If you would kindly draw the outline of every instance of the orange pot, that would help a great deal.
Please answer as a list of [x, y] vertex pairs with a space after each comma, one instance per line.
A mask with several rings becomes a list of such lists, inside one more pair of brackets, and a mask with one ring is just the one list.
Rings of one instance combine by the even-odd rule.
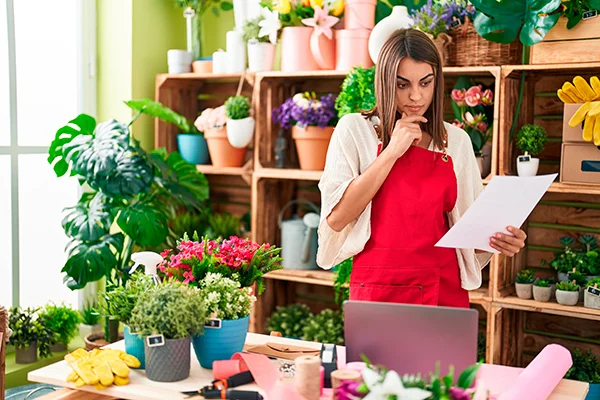
[[327, 152], [331, 137], [335, 127], [327, 127], [323, 128], [310, 126], [305, 129], [294, 126], [292, 128], [292, 136], [295, 142], [299, 160], [300, 169], [305, 170], [324, 170]]
[[213, 166], [218, 167], [242, 167], [245, 159], [247, 148], [243, 148], [239, 149], [232, 146], [227, 137], [226, 127], [218, 128], [209, 129], [204, 132]]

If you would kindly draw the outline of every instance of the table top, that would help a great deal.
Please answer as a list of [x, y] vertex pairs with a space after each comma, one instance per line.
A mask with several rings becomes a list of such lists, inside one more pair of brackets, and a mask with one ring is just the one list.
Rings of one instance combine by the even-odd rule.
[[[130, 369], [130, 383], [125, 386], [111, 386], [101, 391], [87, 385], [77, 388], [77, 392], [85, 391], [106, 396], [106, 399], [111, 398], [129, 399], [133, 400], [142, 399], [154, 400], [171, 399], [175, 400], [187, 398], [180, 392], [196, 390], [211, 383], [213, 379], [212, 371], [201, 367], [198, 362], [192, 349], [190, 375], [187, 379], [177, 382], [169, 383], [155, 382], [147, 379], [143, 370]], [[40, 369], [30, 372], [28, 376], [29, 381], [55, 385], [75, 389], [74, 383], [66, 382], [66, 378], [73, 369], [63, 360]], [[562, 380], [548, 400], [584, 400], [589, 389], [589, 384], [581, 382]], [[268, 342], [272, 342], [320, 349], [321, 343], [308, 342], [272, 336], [248, 333], [246, 343], [252, 345], [264, 344]], [[338, 360], [340, 365], [345, 365], [345, 347], [338, 346]], [[254, 384], [239, 387], [239, 390], [252, 390], [265, 393]], [[120, 341], [107, 346], [124, 350], [124, 342]], [[94, 396], [95, 400], [103, 397]]]

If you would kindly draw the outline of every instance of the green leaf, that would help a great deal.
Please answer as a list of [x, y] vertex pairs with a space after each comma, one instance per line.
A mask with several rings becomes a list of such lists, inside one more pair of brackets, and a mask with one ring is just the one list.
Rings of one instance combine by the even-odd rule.
[[520, 24], [514, 22], [514, 17], [507, 17], [503, 18], [501, 17], [491, 18], [484, 14], [479, 12], [476, 16], [473, 23], [476, 30], [482, 37], [489, 41], [506, 44], [514, 42], [518, 35], [520, 27]]
[[123, 245], [123, 234], [116, 234], [114, 235], [105, 235], [97, 241], [84, 242], [79, 240], [72, 240], [68, 246], [68, 259], [61, 272], [66, 272], [65, 282], [71, 290], [82, 289], [87, 283], [95, 281], [104, 277], [106, 273], [117, 266], [117, 255], [121, 252]]
[[211, 10], [216, 17], [220, 17], [220, 13], [218, 8], [213, 6], [211, 9]]
[[197, 130], [193, 124], [190, 124], [187, 118], [159, 102], [146, 98], [144, 99], [140, 99], [125, 101], [125, 104], [134, 110], [160, 119], [166, 122], [176, 125], [182, 133], [197, 133]]
[[475, 364], [470, 366], [464, 370], [461, 374], [458, 379], [457, 386], [460, 388], [467, 389], [471, 387], [476, 377], [480, 367], [480, 364]]
[[66, 125], [60, 128], [57, 132], [54, 139], [51, 144], [49, 150], [48, 162], [51, 164], [55, 161], [57, 162], [53, 167], [57, 177], [63, 176], [68, 170], [68, 163], [65, 159], [65, 151], [64, 146], [69, 144], [72, 140], [80, 135], [92, 135], [96, 122], [94, 118], [85, 114], [81, 114]]
[[568, 19], [567, 25], [567, 29], [571, 29], [575, 27], [582, 19], [582, 16], [580, 15], [574, 15]]
[[588, 4], [590, 8], [596, 10], [600, 10], [600, 0], [588, 0]]
[[225, 11], [229, 11], [233, 9], [233, 4], [230, 2], [223, 1], [225, 2], [221, 2], [221, 10]]
[[108, 233], [112, 224], [113, 218], [110, 212], [110, 208], [105, 202], [105, 196], [98, 192], [91, 202], [81, 202], [74, 207], [66, 208], [67, 213], [61, 222], [67, 236], [72, 238], [84, 241], [94, 241], [98, 240], [103, 236]]
[[124, 233], [132, 238], [137, 243], [144, 246], [157, 246], [165, 240], [168, 232], [167, 221], [167, 217], [160, 208], [152, 204], [142, 203], [137, 203], [122, 208], [117, 219], [117, 223]]

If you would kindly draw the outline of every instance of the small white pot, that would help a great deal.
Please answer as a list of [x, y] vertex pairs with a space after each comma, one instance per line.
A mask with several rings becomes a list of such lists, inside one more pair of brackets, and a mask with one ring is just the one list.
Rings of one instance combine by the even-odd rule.
[[167, 51], [168, 59], [168, 64], [174, 64], [172, 65], [181, 64], [191, 64], [193, 60], [191, 53], [185, 50], [172, 49]]
[[549, 287], [544, 287], [534, 286], [533, 289], [533, 297], [536, 301], [543, 302], [548, 302], [550, 299], [552, 295], [552, 289], [549, 285]]
[[272, 71], [274, 67], [274, 62], [276, 46], [270, 43], [260, 42], [256, 40], [250, 40], [247, 45], [248, 53], [249, 72], [257, 72]]
[[524, 299], [530, 299], [532, 298], [532, 294], [533, 284], [527, 284], [515, 283], [516, 293], [519, 298]]
[[192, 65], [190, 64], [169, 64], [168, 67], [168, 73], [171, 74], [176, 74], [187, 73], [192, 72]]
[[538, 171], [539, 165], [539, 158], [535, 158], [531, 157], [529, 161], [521, 161], [520, 158], [517, 158], [517, 168], [518, 176], [523, 177], [529, 177], [536, 176]]
[[584, 306], [588, 308], [599, 309], [600, 309], [600, 297], [592, 295], [586, 291], [584, 294]]
[[249, 117], [239, 120], [235, 120], [227, 119], [227, 136], [230, 143], [233, 147], [238, 148], [244, 148], [248, 146], [251, 142], [253, 136], [255, 125], [255, 121], [253, 117]]
[[557, 290], [556, 295], [557, 302], [560, 304], [570, 306], [575, 306], [579, 302], [579, 298], [580, 296], [579, 291], [575, 291], [573, 292], [567, 291]]

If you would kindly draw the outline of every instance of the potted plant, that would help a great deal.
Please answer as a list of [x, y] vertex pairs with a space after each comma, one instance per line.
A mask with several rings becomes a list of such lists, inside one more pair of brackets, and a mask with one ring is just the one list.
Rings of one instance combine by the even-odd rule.
[[428, 2], [419, 9], [413, 10], [411, 14], [414, 22], [413, 28], [419, 29], [427, 34], [435, 44], [440, 54], [443, 64], [447, 64], [449, 54], [447, 49], [453, 39], [446, 33], [449, 30], [452, 19], [452, 15], [448, 13], [445, 4]]
[[208, 227], [206, 231], [206, 236], [209, 238], [214, 240], [219, 239], [226, 239], [235, 236], [240, 236], [242, 228], [242, 224], [241, 219], [226, 212], [227, 213], [219, 213], [211, 214], [208, 218]]
[[593, 400], [600, 398], [600, 363], [590, 348], [585, 354], [581, 349], [578, 348], [571, 352], [573, 364], [567, 373], [564, 378], [589, 383], [589, 390], [586, 399]]
[[255, 119], [250, 115], [251, 107], [249, 99], [244, 96], [232, 96], [227, 99], [224, 105], [225, 109], [225, 113], [227, 120], [227, 136], [230, 144], [234, 147], [238, 149], [246, 148], [251, 142], [253, 136], [255, 125]]
[[178, 133], [177, 138], [179, 151], [184, 160], [192, 164], [209, 164], [209, 156], [207, 144], [203, 134], [184, 116], [179, 114], [170, 108], [159, 102], [146, 98], [125, 101], [126, 105], [136, 112], [146, 114], [150, 116], [175, 125], [178, 129]]
[[79, 311], [81, 323], [79, 327], [79, 333], [82, 338], [86, 338], [93, 334], [102, 333], [102, 325], [100, 322], [101, 318], [99, 313], [95, 304], [85, 304], [83, 308]]
[[600, 278], [595, 278], [587, 282], [585, 289], [584, 298], [584, 306], [589, 308], [600, 309]]
[[15, 360], [17, 364], [28, 364], [36, 362], [38, 357], [38, 350], [40, 358], [46, 358], [52, 355], [50, 346], [58, 340], [58, 335], [45, 325], [46, 320], [40, 318], [38, 313], [39, 309], [30, 308], [24, 309], [17, 307], [12, 307], [9, 311], [9, 327], [12, 331], [9, 342], [9, 344], [15, 346]]
[[516, 281], [515, 285], [516, 291], [517, 296], [522, 299], [532, 299], [532, 289], [535, 278], [534, 271], [530, 269], [524, 269], [519, 272], [516, 277]]
[[548, 302], [550, 299], [552, 294], [552, 290], [548, 282], [543, 279], [539, 279], [534, 283], [533, 290], [533, 297], [535, 301], [544, 302]]
[[225, 107], [223, 105], [215, 108], [208, 108], [204, 110], [194, 123], [197, 129], [204, 132], [212, 162], [215, 167], [241, 167], [244, 162], [247, 148], [236, 148], [232, 146], [228, 139], [226, 122]]
[[248, 239], [243, 239], [235, 236], [225, 239], [209, 240], [205, 237], [201, 242], [195, 234], [192, 241], [186, 233], [175, 249], [167, 249], [161, 254], [165, 260], [159, 266], [159, 277], [170, 277], [193, 286], [198, 286], [208, 273], [219, 273], [224, 277], [238, 280], [243, 288], [256, 286], [256, 294], [261, 295], [265, 289], [263, 276], [269, 272], [282, 269], [280, 253], [281, 249], [267, 243], [261, 245]]
[[571, 271], [573, 272], [568, 273], [568, 281], [573, 283], [577, 285], [579, 288], [580, 297], [580, 301], [584, 301], [584, 288], [587, 282], [587, 276], [576, 270]]
[[312, 316], [307, 322], [303, 329], [303, 333], [302, 340], [311, 341], [322, 343], [328, 343], [340, 345], [344, 345], [344, 320], [342, 312], [338, 310], [325, 309], [318, 314]]
[[491, 147], [490, 142], [493, 132], [493, 116], [494, 110], [493, 103], [494, 95], [491, 89], [484, 89], [482, 85], [478, 84], [474, 84], [469, 80], [465, 78], [460, 78], [451, 93], [452, 103], [455, 118], [452, 122], [453, 125], [465, 130], [470, 137], [474, 152], [478, 162], [482, 176], [487, 176], [491, 170]]
[[280, 306], [276, 306], [276, 311], [270, 316], [267, 322], [267, 330], [270, 332], [278, 332], [283, 335], [281, 336], [296, 339], [300, 339], [303, 334], [303, 328], [312, 316], [311, 312], [307, 305], [300, 303], [296, 303], [284, 307]]
[[574, 270], [577, 270], [580, 265], [577, 250], [573, 248], [575, 241], [574, 239], [568, 236], [563, 236], [560, 240], [561, 245], [565, 247], [561, 251], [554, 253], [554, 258], [549, 264], [546, 260], [542, 260], [542, 265], [548, 264], [557, 272], [559, 281], [561, 282], [568, 281], [568, 274]]
[[193, 346], [200, 365], [205, 368], [211, 369], [214, 361], [230, 359], [234, 354], [243, 350], [249, 326], [249, 318], [253, 303], [256, 299], [251, 293], [251, 288], [242, 288], [238, 280], [226, 278], [217, 273], [208, 273], [200, 283], [200, 295], [203, 301], [210, 319], [205, 326], [204, 333], [193, 337]]
[[146, 275], [142, 272], [134, 272], [123, 286], [112, 280], [107, 281], [106, 291], [103, 295], [103, 303], [110, 304], [111, 317], [116, 321], [124, 324], [124, 332], [123, 334], [126, 353], [134, 356], [140, 361], [141, 369], [145, 369], [145, 351], [143, 338], [130, 328], [132, 312], [141, 293], [150, 289], [154, 286], [152, 277]]
[[554, 299], [556, 294], [556, 286], [557, 282], [556, 278], [552, 277], [549, 277], [545, 278], [546, 281], [549, 285], [551, 289], [551, 299]]
[[273, 121], [278, 124], [284, 129], [292, 128], [292, 136], [295, 142], [298, 154], [300, 169], [307, 170], [323, 170], [330, 140], [338, 120], [335, 108], [335, 95], [329, 94], [318, 99], [315, 93], [299, 93], [288, 99], [280, 106], [273, 110]]
[[547, 141], [547, 134], [543, 127], [533, 124], [524, 125], [524, 126], [518, 131], [516, 145], [524, 154], [517, 157], [517, 171], [519, 176], [524, 177], [536, 176], [539, 166], [539, 158], [534, 158], [542, 152]]
[[177, 282], [170, 281], [152, 288], [141, 293], [132, 312], [130, 323], [130, 327], [144, 338], [146, 371], [148, 379], [161, 382], [174, 382], [189, 378], [191, 361], [191, 338], [201, 333], [207, 317], [206, 308], [197, 288]]
[[260, 16], [246, 22], [243, 27], [243, 39], [247, 44], [249, 72], [257, 72], [272, 71], [274, 67], [275, 54], [277, 38], [277, 33], [281, 27], [281, 23], [276, 12], [271, 11], [266, 7], [262, 7]]
[[594, 279], [600, 276], [600, 254], [598, 250], [598, 245], [596, 236], [590, 234], [579, 236], [579, 241], [581, 246], [582, 260], [581, 271], [586, 275], [588, 280]]
[[77, 334], [81, 318], [79, 312], [64, 304], [57, 305], [49, 302], [40, 313], [40, 318], [44, 321], [44, 325], [57, 335], [58, 341], [51, 346], [51, 352], [63, 352], [67, 350], [68, 345]]
[[572, 306], [576, 305], [579, 301], [580, 297], [579, 290], [579, 286], [571, 282], [559, 282], [557, 285], [556, 298], [558, 303], [563, 305]]
[[338, 118], [342, 118], [345, 114], [356, 113], [372, 109], [375, 105], [375, 91], [374, 87], [375, 67], [365, 68], [359, 66], [352, 69], [347, 75], [342, 83], [341, 90], [335, 101], [335, 107]]

